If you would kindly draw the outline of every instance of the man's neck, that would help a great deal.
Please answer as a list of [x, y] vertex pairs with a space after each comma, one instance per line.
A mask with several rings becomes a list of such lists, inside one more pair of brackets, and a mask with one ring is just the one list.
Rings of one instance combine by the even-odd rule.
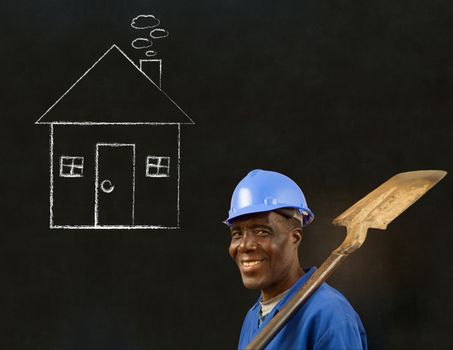
[[278, 295], [283, 293], [292, 287], [303, 274], [304, 276], [304, 271], [299, 264], [295, 270], [289, 274], [288, 273], [288, 277], [276, 285], [270, 287], [265, 289], [261, 290], [262, 300], [265, 302], [277, 296]]

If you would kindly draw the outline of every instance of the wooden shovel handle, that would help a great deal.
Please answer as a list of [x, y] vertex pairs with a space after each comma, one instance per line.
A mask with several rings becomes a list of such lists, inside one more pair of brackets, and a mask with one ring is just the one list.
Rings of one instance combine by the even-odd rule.
[[313, 274], [309, 279], [299, 290], [269, 322], [253, 340], [247, 347], [245, 350], [262, 350], [282, 327], [284, 326], [287, 321], [311, 295], [333, 272], [347, 256], [335, 251], [330, 254], [330, 255], [324, 262]]

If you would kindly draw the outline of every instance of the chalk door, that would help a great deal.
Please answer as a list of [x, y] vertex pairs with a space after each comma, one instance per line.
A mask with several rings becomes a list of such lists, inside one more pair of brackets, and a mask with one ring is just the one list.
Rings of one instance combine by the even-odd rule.
[[135, 180], [135, 144], [121, 144], [99, 143], [96, 146], [95, 198], [95, 226], [101, 227], [106, 226], [122, 226], [126, 227], [134, 225]]

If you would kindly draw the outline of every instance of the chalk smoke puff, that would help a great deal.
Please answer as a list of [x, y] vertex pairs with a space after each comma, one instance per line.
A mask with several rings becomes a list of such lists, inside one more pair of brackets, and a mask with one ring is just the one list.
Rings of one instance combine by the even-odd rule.
[[[147, 49], [154, 45], [151, 39], [155, 39], [155, 40], [164, 38], [168, 36], [169, 32], [162, 28], [157, 28], [160, 24], [160, 20], [153, 15], [139, 15], [132, 19], [131, 26], [133, 28], [142, 31], [151, 29], [149, 33], [149, 38], [142, 36], [137, 38], [133, 40], [131, 44], [133, 48], [138, 50]], [[144, 54], [148, 57], [153, 57], [158, 53], [154, 50], [147, 50]]]

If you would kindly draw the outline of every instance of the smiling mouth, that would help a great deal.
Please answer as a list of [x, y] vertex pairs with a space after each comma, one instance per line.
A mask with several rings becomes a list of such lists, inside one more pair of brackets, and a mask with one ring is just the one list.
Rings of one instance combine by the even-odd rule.
[[255, 260], [241, 261], [241, 265], [245, 267], [248, 267], [255, 266], [260, 264], [265, 260], [263, 259], [259, 260]]

